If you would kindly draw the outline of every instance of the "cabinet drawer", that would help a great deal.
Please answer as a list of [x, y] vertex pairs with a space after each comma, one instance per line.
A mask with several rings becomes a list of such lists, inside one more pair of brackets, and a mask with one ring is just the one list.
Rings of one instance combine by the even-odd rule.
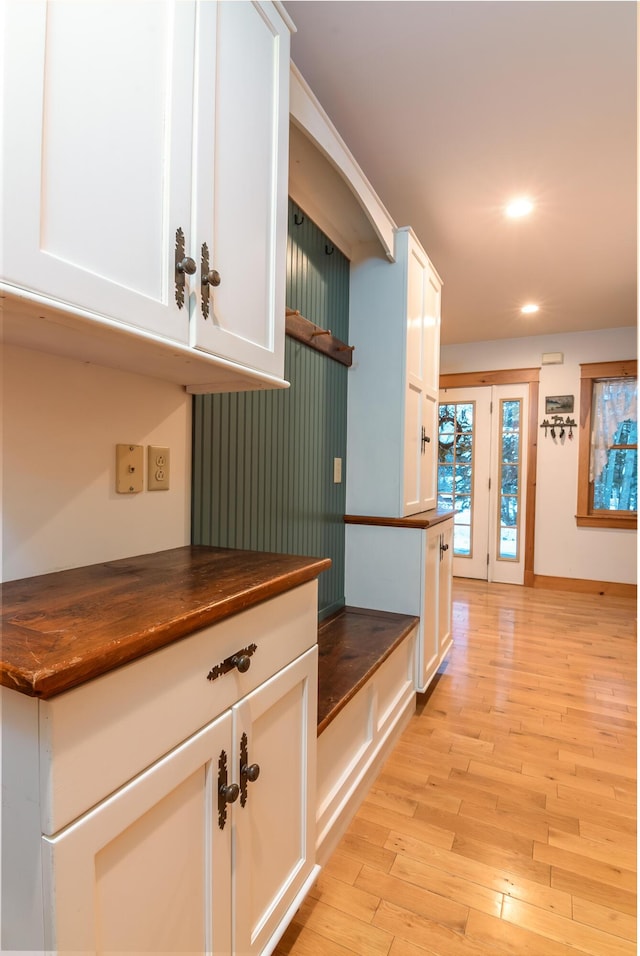
[[[209, 722], [317, 642], [317, 581], [312, 581], [194, 634], [123, 667], [39, 705], [42, 832], [50, 836]], [[210, 680], [207, 675], [220, 663], [254, 643], [249, 669], [242, 674], [235, 668]]]

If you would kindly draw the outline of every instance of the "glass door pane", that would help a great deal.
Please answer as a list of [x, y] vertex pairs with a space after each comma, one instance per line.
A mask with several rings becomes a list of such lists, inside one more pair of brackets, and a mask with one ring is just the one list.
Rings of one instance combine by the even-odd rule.
[[473, 467], [475, 440], [474, 435], [475, 402], [452, 402], [439, 404], [438, 467], [438, 506], [455, 512], [454, 521], [454, 555], [472, 558], [473, 554]]
[[496, 560], [519, 561], [521, 474], [521, 433], [520, 428], [522, 408], [521, 399], [502, 399], [500, 403], [499, 506], [499, 516]]

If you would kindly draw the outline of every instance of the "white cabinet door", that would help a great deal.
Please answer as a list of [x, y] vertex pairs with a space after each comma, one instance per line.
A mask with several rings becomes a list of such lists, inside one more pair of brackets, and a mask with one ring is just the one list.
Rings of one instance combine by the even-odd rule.
[[425, 551], [422, 599], [423, 603], [422, 618], [422, 639], [418, 649], [418, 690], [425, 690], [451, 645], [451, 601], [453, 534], [453, 518], [435, 525], [425, 532]]
[[174, 254], [176, 229], [188, 232], [191, 200], [191, 143], [194, 62], [195, 3], [184, 0], [130, 0], [126, 3], [28, 0], [8, 0], [6, 7], [3, 216], [4, 220], [3, 276], [6, 283], [52, 299], [173, 340], [188, 342], [188, 307], [178, 308], [174, 286]]
[[451, 625], [452, 591], [453, 561], [453, 517], [437, 526], [441, 537], [439, 575], [438, 598], [438, 632], [439, 660], [441, 661], [450, 648], [452, 642]]
[[405, 392], [404, 469], [404, 491], [403, 514], [410, 514], [422, 511], [424, 476], [424, 414], [425, 370], [424, 285], [426, 262], [415, 242], [408, 235], [407, 268], [406, 353]]
[[428, 262], [424, 277], [424, 336], [423, 340], [424, 354], [424, 370], [423, 411], [425, 435], [421, 492], [422, 510], [429, 510], [437, 506], [437, 466], [440, 342], [441, 306], [441, 282]]
[[395, 263], [374, 257], [353, 262], [350, 277], [350, 333], [356, 345], [354, 365], [350, 372], [347, 429], [348, 462], [346, 496], [348, 513], [381, 517], [402, 517], [430, 510], [436, 506], [437, 411], [438, 407], [440, 304], [441, 280], [409, 227], [396, 231]]
[[229, 815], [223, 829], [219, 825], [218, 789], [219, 763], [223, 751], [231, 759], [232, 715], [229, 711], [53, 838], [43, 838], [43, 862], [46, 899], [51, 900], [46, 948], [59, 953], [231, 953], [230, 917], [231, 829]]
[[198, 294], [192, 298], [192, 345], [281, 378], [284, 364], [285, 278], [288, 148], [289, 30], [272, 4], [259, 2], [201, 3], [198, 8], [197, 80], [194, 152], [195, 161], [194, 208], [191, 254], [202, 272], [203, 245], [208, 253], [209, 270], [218, 273], [219, 285], [198, 283]]
[[262, 951], [303, 889], [314, 868], [315, 838], [315, 776], [317, 689], [317, 647], [314, 647], [243, 700], [234, 709], [234, 737], [242, 752], [244, 742], [249, 767], [259, 766], [259, 776], [253, 781], [240, 771], [242, 794], [233, 809], [236, 832], [234, 855], [234, 952], [243, 956], [254, 956]]
[[424, 569], [422, 593], [422, 632], [418, 647], [417, 688], [421, 693], [426, 689], [439, 663], [439, 581], [441, 552], [440, 547], [441, 541], [439, 525], [424, 532]]
[[440, 283], [432, 270], [428, 259], [409, 231], [402, 236], [405, 242], [407, 298], [406, 325], [405, 419], [404, 442], [404, 483], [403, 514], [410, 515], [434, 508], [436, 504], [435, 450], [437, 445], [436, 432], [438, 397], [440, 298]]

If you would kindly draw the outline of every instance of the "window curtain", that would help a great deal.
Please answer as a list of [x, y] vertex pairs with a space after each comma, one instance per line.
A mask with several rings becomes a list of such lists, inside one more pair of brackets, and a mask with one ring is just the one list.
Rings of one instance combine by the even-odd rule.
[[608, 453], [613, 443], [620, 424], [627, 420], [637, 422], [637, 380], [633, 378], [595, 382], [593, 390], [593, 409], [592, 450], [589, 479], [592, 482], [598, 479], [607, 463]]

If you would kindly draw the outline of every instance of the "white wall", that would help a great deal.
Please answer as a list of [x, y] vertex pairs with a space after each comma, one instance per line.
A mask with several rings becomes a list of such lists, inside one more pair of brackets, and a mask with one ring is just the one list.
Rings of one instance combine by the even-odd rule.
[[[578, 528], [576, 524], [578, 440], [556, 443], [539, 428], [536, 501], [535, 574], [625, 583], [636, 583], [637, 532], [632, 530]], [[545, 418], [545, 396], [571, 394], [575, 396], [575, 419], [579, 419], [580, 363], [631, 359], [637, 356], [637, 333], [634, 327], [613, 330], [531, 337], [443, 346], [441, 352], [441, 373], [539, 367], [545, 352], [564, 352], [564, 364], [541, 366], [538, 424]]]
[[[179, 385], [18, 348], [3, 347], [2, 580], [8, 580], [185, 545], [190, 541], [190, 487], [191, 399]], [[115, 492], [115, 445], [123, 442], [169, 446], [171, 455], [171, 490], [124, 495]]]

